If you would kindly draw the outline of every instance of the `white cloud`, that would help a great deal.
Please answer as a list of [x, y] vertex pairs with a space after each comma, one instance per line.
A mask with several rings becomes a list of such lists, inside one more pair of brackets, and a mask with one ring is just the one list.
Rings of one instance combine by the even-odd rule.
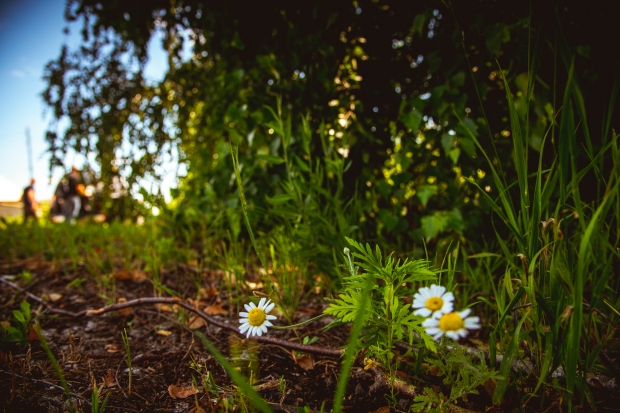
[[19, 70], [16, 69], [11, 71], [11, 75], [13, 75], [15, 77], [21, 78], [25, 78], [25, 73], [20, 70]]

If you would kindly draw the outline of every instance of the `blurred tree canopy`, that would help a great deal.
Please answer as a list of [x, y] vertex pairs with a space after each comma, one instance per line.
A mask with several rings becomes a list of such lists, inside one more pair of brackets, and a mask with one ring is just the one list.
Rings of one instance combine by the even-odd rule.
[[[157, 166], [172, 155], [185, 167], [173, 192], [172, 217], [180, 229], [219, 215], [234, 239], [242, 232], [230, 147], [237, 148], [246, 197], [254, 226], [263, 231], [284, 224], [305, 234], [324, 228], [322, 239], [329, 238], [332, 225], [341, 234], [361, 230], [365, 236], [407, 249], [422, 241], [478, 240], [494, 230], [489, 221], [490, 210], [464, 177], [470, 177], [494, 197], [493, 184], [485, 169], [485, 161], [468, 133], [475, 134], [494, 161], [512, 181], [512, 142], [503, 79], [509, 82], [529, 145], [530, 162], [536, 165], [543, 140], [547, 135], [545, 159], [549, 167], [561, 143], [552, 128], [571, 66], [583, 90], [592, 132], [603, 147], [618, 119], [608, 107], [616, 101], [618, 61], [618, 25], [602, 2], [503, 2], [486, 0], [406, 2], [383, 0], [294, 2], [280, 1], [261, 2], [181, 0], [123, 1], [67, 0], [66, 20], [82, 22], [82, 45], [75, 51], [67, 47], [46, 67], [44, 99], [54, 114], [47, 136], [53, 166], [62, 164], [67, 148], [96, 157], [102, 180], [108, 184], [122, 174], [135, 195], [144, 176], [157, 176]], [[147, 45], [158, 32], [168, 53], [168, 70], [161, 81], [147, 81], [144, 72], [148, 60]], [[152, 202], [161, 202], [161, 194], [142, 193]], [[68, 129], [59, 131], [57, 126], [60, 119], [68, 119]], [[323, 217], [310, 219], [312, 211]]]

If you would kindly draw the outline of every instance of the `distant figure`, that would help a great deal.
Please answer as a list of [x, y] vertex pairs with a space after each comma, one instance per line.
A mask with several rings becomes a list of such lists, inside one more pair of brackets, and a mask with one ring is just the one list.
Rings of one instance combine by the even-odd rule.
[[36, 181], [33, 177], [30, 182], [30, 185], [25, 188], [22, 195], [24, 222], [26, 222], [29, 218], [33, 218], [36, 222], [37, 218], [36, 212], [37, 204], [35, 200], [34, 185]]
[[52, 209], [52, 217], [59, 215], [63, 217], [62, 221], [69, 221], [78, 217], [81, 207], [81, 197], [86, 196], [84, 186], [81, 182], [81, 178], [79, 169], [73, 165], [71, 172], [67, 174], [62, 178], [57, 187], [54, 195]]

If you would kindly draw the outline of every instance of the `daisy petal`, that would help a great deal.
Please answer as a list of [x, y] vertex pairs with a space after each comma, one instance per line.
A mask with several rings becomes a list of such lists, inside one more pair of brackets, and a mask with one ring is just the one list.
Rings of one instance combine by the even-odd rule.
[[271, 302], [273, 303], [268, 304], [264, 310], [267, 314], [268, 313], [274, 308], [275, 304], [275, 303]]
[[420, 308], [414, 312], [414, 315], [419, 315], [425, 317], [429, 317], [427, 316], [431, 315], [431, 310], [430, 310], [426, 308]]
[[459, 335], [457, 332], [453, 331], [449, 331], [445, 332], [446, 337], [447, 337], [453, 340], [458, 341], [459, 339]]
[[436, 285], [432, 285], [431, 288], [431, 292], [433, 296], [441, 297], [444, 293], [445, 293], [446, 289], [445, 287]]
[[464, 319], [471, 313], [471, 309], [466, 309], [458, 313], [461, 318]]
[[273, 320], [277, 319], [277, 317], [273, 315], [266, 315], [267, 320]]
[[480, 321], [479, 317], [475, 316], [477, 317], [468, 317], [464, 320], [464, 324], [465, 328], [470, 329], [480, 329], [481, 327], [479, 323]]
[[445, 299], [442, 308], [439, 310], [437, 311], [441, 311], [444, 315], [453, 311], [453, 303], [450, 301], [445, 301]]

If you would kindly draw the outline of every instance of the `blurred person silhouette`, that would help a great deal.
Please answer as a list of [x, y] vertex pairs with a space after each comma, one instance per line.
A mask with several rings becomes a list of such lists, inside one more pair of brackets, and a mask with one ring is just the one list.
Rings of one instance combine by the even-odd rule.
[[[72, 170], [62, 178], [57, 187], [53, 199], [51, 212], [52, 218], [55, 222], [62, 221], [70, 221], [78, 217], [81, 207], [81, 197], [86, 197], [85, 188], [81, 180], [80, 170], [76, 166], [72, 166]], [[63, 218], [59, 220], [54, 218], [61, 215]]]
[[23, 195], [22, 194], [23, 209], [24, 223], [28, 221], [29, 218], [33, 218], [36, 223], [37, 219], [36, 210], [38, 205], [35, 200], [35, 196], [34, 185], [36, 181], [33, 177], [30, 181], [30, 185], [24, 188]]

